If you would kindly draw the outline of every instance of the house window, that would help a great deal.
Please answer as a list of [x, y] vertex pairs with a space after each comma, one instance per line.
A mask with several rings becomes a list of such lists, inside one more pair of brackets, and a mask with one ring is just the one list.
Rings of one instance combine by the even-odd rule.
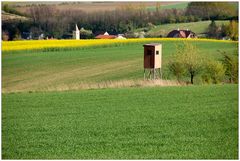
[[159, 51], [157, 49], [156, 54], [157, 55], [159, 55]]

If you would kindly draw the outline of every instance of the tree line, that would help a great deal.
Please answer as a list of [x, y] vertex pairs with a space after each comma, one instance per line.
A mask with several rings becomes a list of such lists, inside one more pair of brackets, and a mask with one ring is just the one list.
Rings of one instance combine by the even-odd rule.
[[[107, 31], [112, 34], [132, 32], [136, 28], [146, 27], [150, 24], [157, 25], [171, 23], [192, 22], [204, 20], [215, 20], [238, 19], [238, 14], [229, 3], [223, 2], [191, 2], [186, 9], [162, 9], [160, 4], [157, 2], [154, 10], [150, 10], [144, 5], [135, 5], [131, 4], [117, 8], [116, 10], [110, 11], [98, 11], [89, 13], [77, 10], [67, 10], [61, 11], [51, 5], [43, 5], [43, 4], [31, 6], [28, 11], [23, 14], [31, 18], [31, 22], [3, 22], [2, 28], [4, 32], [9, 34], [9, 39], [11, 40], [19, 37], [18, 33], [25, 32], [31, 32], [37, 35], [40, 33], [58, 38], [64, 38], [64, 35], [70, 34], [74, 28], [75, 24], [85, 29], [90, 30], [94, 33], [101, 31]], [[13, 12], [13, 9], [4, 5], [2, 9]], [[93, 36], [91, 35], [87, 35], [86, 38]]]
[[216, 21], [212, 21], [210, 25], [208, 27], [207, 32], [207, 36], [210, 38], [218, 38], [216, 39], [222, 38], [234, 40], [238, 40], [238, 22], [235, 20], [230, 20], [230, 23], [228, 24], [217, 25], [215, 22]]

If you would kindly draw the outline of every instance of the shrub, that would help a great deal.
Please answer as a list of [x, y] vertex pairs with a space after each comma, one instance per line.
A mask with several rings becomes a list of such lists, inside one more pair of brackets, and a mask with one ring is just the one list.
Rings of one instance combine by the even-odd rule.
[[223, 78], [224, 80], [225, 72], [225, 68], [223, 64], [221, 62], [212, 60], [206, 63], [205, 69], [206, 69], [204, 74], [203, 77], [205, 78], [205, 82], [208, 82], [209, 84], [210, 81], [215, 84], [222, 82]]
[[3, 31], [2, 34], [2, 40], [4, 41], [8, 41], [9, 39], [9, 33], [7, 31]]
[[238, 56], [231, 56], [228, 54], [225, 53], [227, 52], [222, 52], [223, 56], [222, 62], [224, 66], [226, 69], [225, 74], [228, 78], [230, 83], [238, 83]]
[[176, 77], [178, 81], [179, 83], [180, 81], [180, 80], [183, 75], [185, 71], [184, 70], [183, 64], [181, 62], [175, 61], [170, 61], [168, 65], [168, 67], [171, 73], [175, 76], [176, 76]]

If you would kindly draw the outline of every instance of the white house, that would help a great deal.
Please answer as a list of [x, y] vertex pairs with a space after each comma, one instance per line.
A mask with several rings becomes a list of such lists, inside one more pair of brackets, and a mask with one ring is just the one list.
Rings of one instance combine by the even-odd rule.
[[127, 39], [122, 35], [124, 34], [118, 34], [118, 36], [114, 39]]

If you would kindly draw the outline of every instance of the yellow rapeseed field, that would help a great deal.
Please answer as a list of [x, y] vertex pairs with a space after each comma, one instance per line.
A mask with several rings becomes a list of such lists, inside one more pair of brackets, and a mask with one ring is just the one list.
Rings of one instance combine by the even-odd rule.
[[182, 40], [191, 41], [199, 41], [216, 42], [220, 42], [235, 43], [237, 42], [227, 40], [223, 40], [205, 39], [191, 39], [171, 38], [146, 38], [140, 39], [134, 38], [136, 39], [121, 39], [123, 40], [117, 39], [100, 39], [70, 40], [31, 40], [11, 41], [2, 41], [2, 51], [6, 51], [25, 50], [46, 49], [49, 48], [61, 48], [82, 47], [92, 46], [105, 45], [123, 43], [139, 42], [166, 41], [184, 41]]

